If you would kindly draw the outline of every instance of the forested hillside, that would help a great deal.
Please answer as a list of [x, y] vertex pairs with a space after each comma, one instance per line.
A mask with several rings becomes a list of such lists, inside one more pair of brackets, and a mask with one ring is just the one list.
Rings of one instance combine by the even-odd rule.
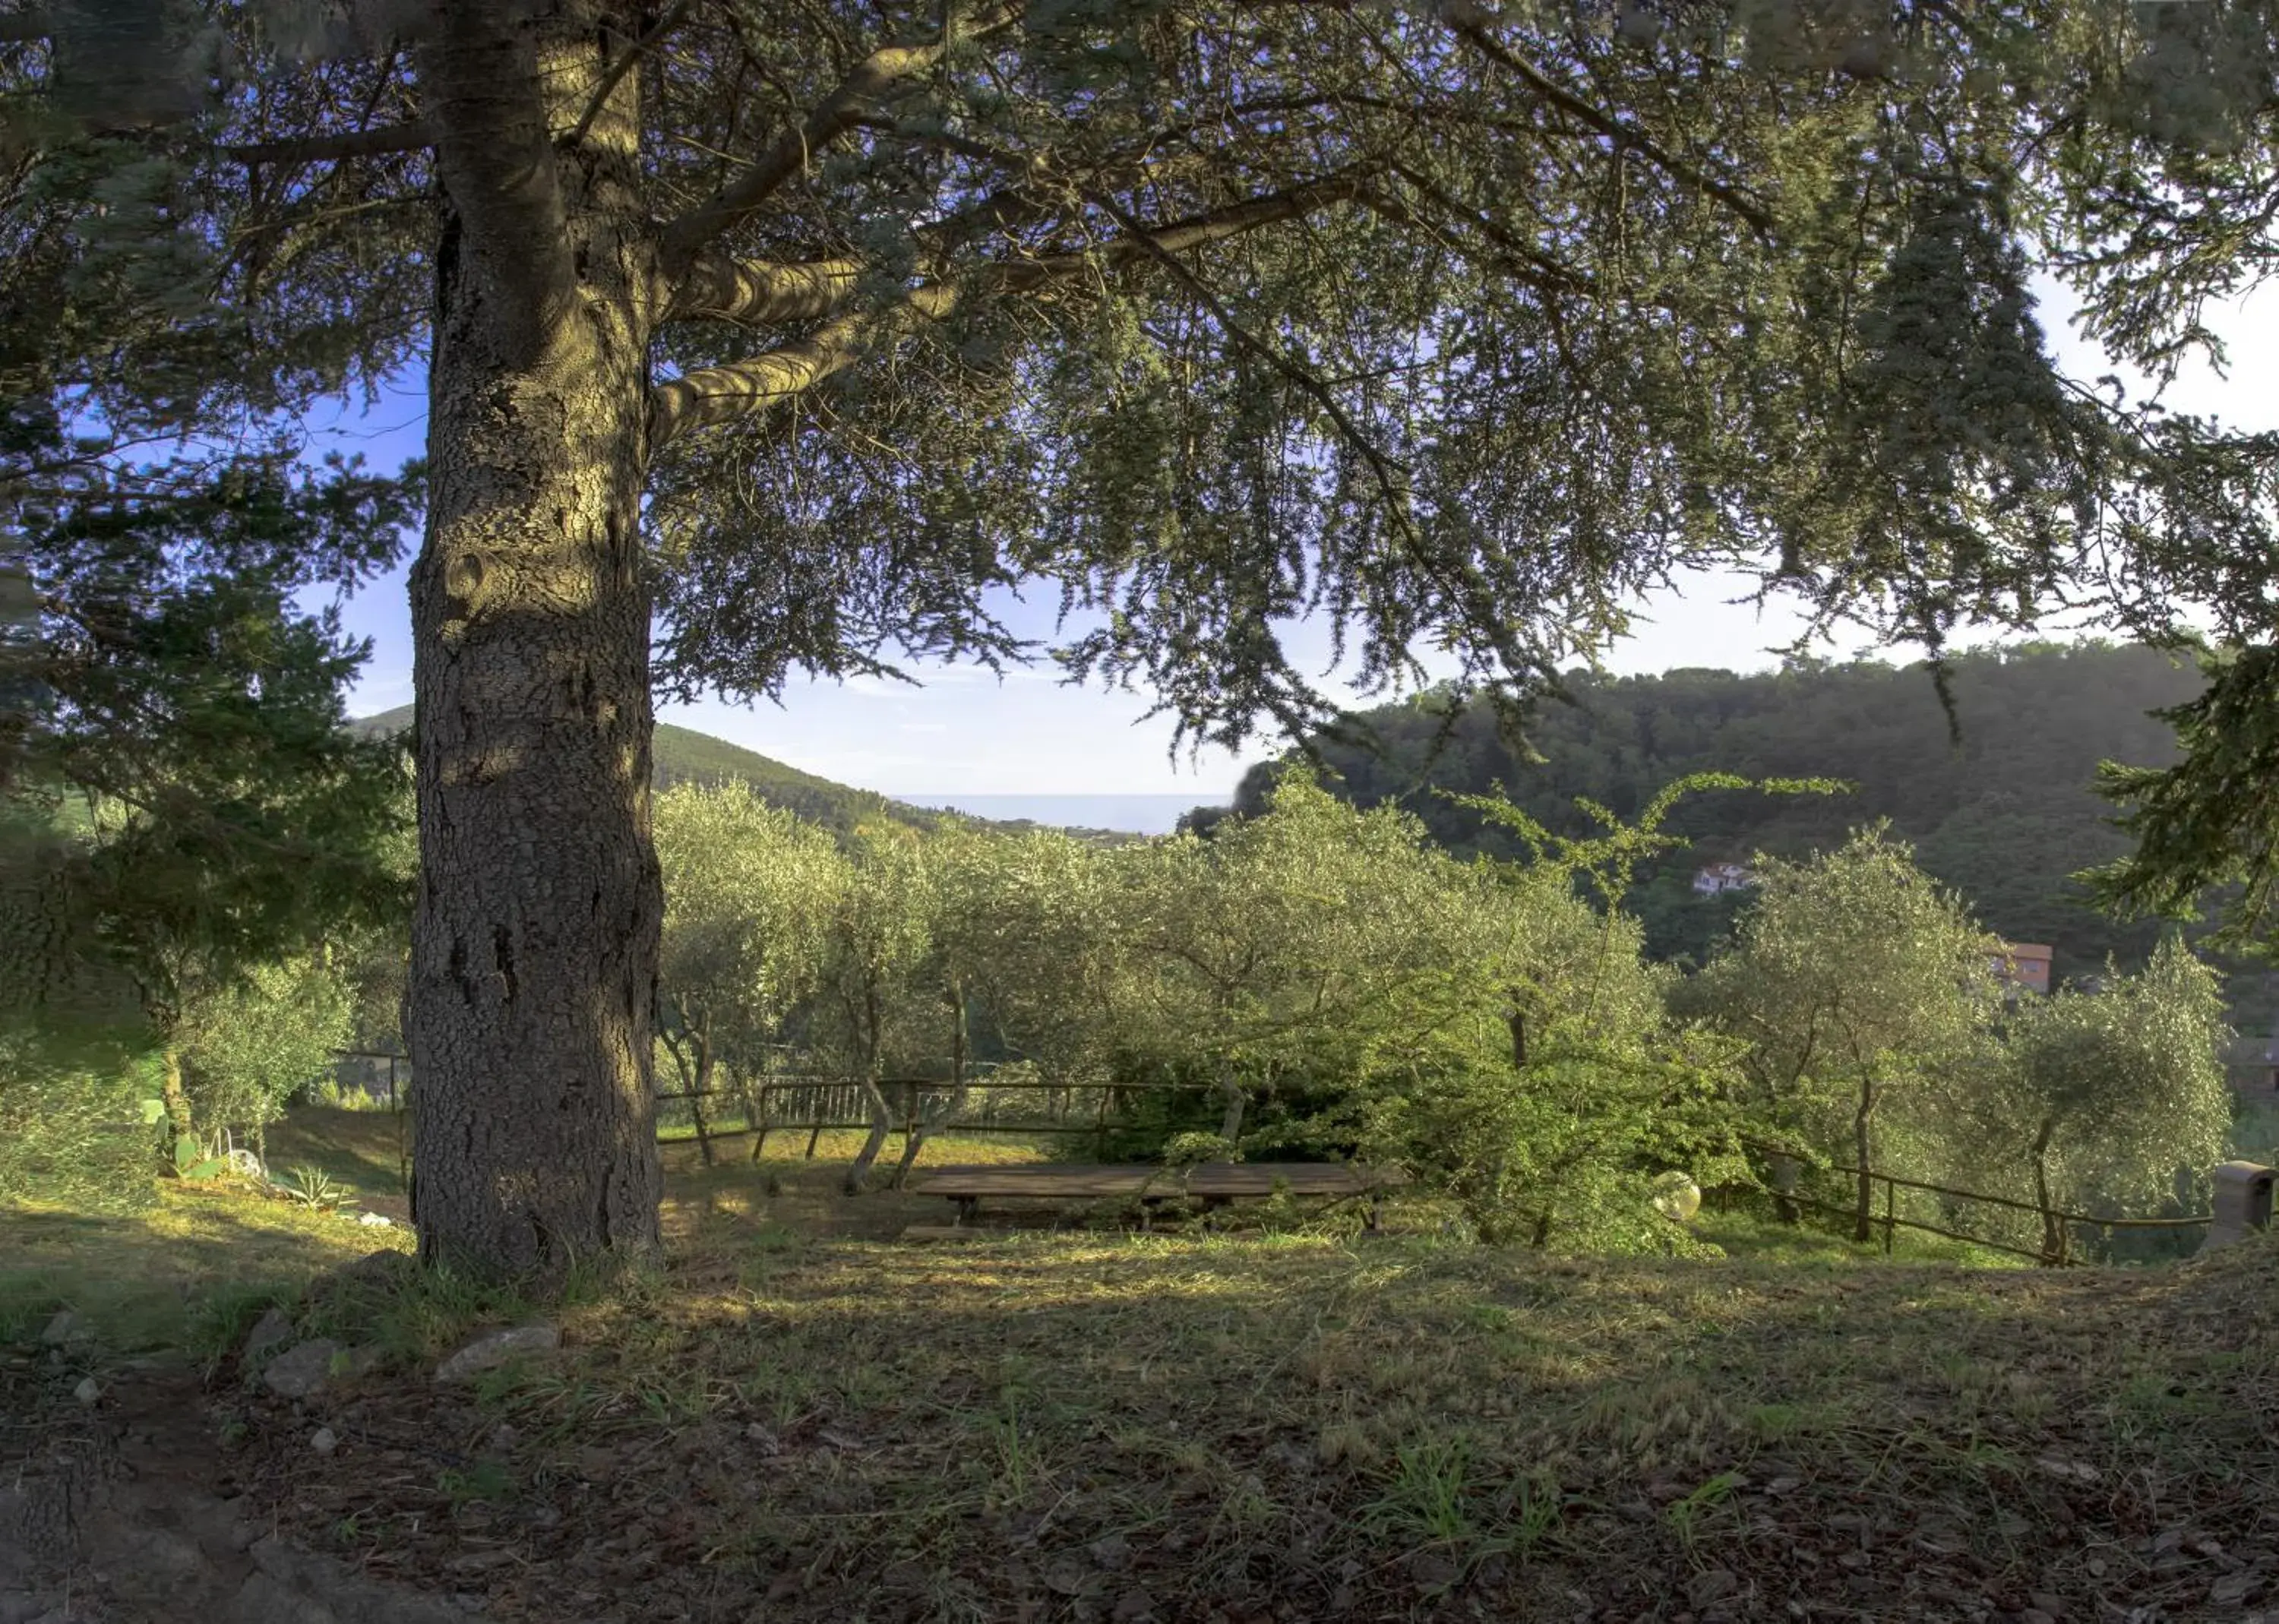
[[[652, 781], [660, 791], [683, 782], [715, 785], [738, 780], [749, 784], [761, 799], [847, 837], [861, 822], [883, 818], [920, 828], [937, 828], [944, 820], [940, 813], [896, 801], [880, 794], [825, 779], [715, 737], [685, 728], [659, 724], [654, 731]], [[405, 706], [357, 721], [357, 729], [373, 733], [397, 733], [411, 729], [413, 709]]]
[[[1575, 801], [1592, 798], [1629, 820], [1669, 781], [1696, 771], [1846, 779], [1857, 789], [1837, 798], [1719, 793], [1688, 800], [1669, 826], [1692, 844], [1647, 869], [1634, 898], [1658, 956], [1700, 958], [1729, 922], [1740, 898], [1696, 899], [1690, 881], [1701, 864], [1765, 852], [1798, 858], [1840, 844], [1848, 829], [1886, 817], [1930, 872], [1964, 892], [1985, 924], [2014, 939], [2053, 944], [2060, 978], [2095, 971], [2108, 954], [2138, 964], [2159, 938], [2157, 923], [2117, 923], [2089, 906], [2072, 874], [2122, 854], [2127, 845], [2092, 786], [2099, 760], [2165, 763], [2175, 748], [2168, 726], [2146, 713], [2190, 696], [2198, 681], [2192, 668], [2142, 647], [2040, 645], [1953, 661], [1954, 738], [1928, 670], [1873, 663], [1803, 665], [1765, 676], [1689, 669], [1653, 677], [1577, 680], [1574, 705], [1545, 705], [1529, 736], [1542, 762], [1521, 763], [1482, 709], [1462, 715], [1447, 738], [1431, 696], [1370, 713], [1378, 751], [1325, 740], [1319, 747], [1341, 778], [1341, 792], [1363, 805], [1400, 801], [1453, 848], [1510, 851], [1510, 841], [1433, 791], [1485, 792], [1498, 784], [1553, 831], [1577, 834], [1591, 827]], [[1259, 808], [1273, 770], [1256, 770], [1238, 793], [1239, 809]]]

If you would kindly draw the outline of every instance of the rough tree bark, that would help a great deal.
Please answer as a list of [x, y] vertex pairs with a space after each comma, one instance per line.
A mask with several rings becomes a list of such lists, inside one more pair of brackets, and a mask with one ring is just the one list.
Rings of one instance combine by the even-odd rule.
[[573, 145], [570, 138], [638, 29], [634, 8], [606, 0], [555, 0], [533, 6], [441, 6], [419, 69], [435, 115], [441, 212], [430, 387], [430, 502], [426, 536], [411, 577], [421, 872], [407, 1006], [409, 1049], [422, 1087], [414, 1189], [422, 1258], [547, 1279], [595, 1257], [654, 1251], [661, 1179], [654, 1138], [650, 1040], [662, 896], [649, 833], [648, 609], [639, 575], [638, 517], [646, 456], [647, 353], [657, 299], [639, 184], [636, 73], [621, 75]]

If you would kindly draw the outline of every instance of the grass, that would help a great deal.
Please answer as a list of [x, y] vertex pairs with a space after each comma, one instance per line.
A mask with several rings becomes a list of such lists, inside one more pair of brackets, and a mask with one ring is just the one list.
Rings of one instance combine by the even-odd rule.
[[[659, 1269], [583, 1288], [556, 1312], [565, 1349], [452, 1392], [395, 1378], [352, 1389], [332, 1421], [346, 1442], [329, 1459], [307, 1452], [305, 1422], [248, 1408], [236, 1471], [288, 1528], [376, 1574], [488, 1592], [488, 1617], [849, 1619], [1537, 1617], [1991, 1619], [2057, 1597], [2066, 1615], [2233, 1618], [2279, 1582], [2270, 1437], [2279, 1435], [2279, 1245], [2260, 1241], [2178, 1269], [1982, 1269], [1715, 1218], [1703, 1229], [1732, 1254], [1723, 1261], [1566, 1259], [1388, 1237], [1030, 1229], [926, 1246], [894, 1238], [943, 1204], [894, 1192], [848, 1201], [832, 1192], [851, 1134], [806, 1162], [788, 1135], [760, 1165], [669, 1149], [668, 1260]], [[370, 1231], [265, 1205], [230, 1218], [173, 1195], [145, 1230], [55, 1229], [52, 1250], [180, 1298], [160, 1258], [179, 1239], [222, 1249], [200, 1278], [226, 1293], [370, 1249]], [[447, 1276], [405, 1276], [308, 1305], [303, 1324], [422, 1356], [527, 1306]], [[1034, 1149], [946, 1140], [929, 1161], [1035, 1155]], [[473, 1578], [453, 1564], [498, 1549], [514, 1555]]]
[[[527, 1567], [493, 1589], [492, 1617], [542, 1618], [580, 1590], [604, 1598], [638, 1582], [646, 1605], [695, 1615], [702, 1596], [772, 1597], [769, 1617], [829, 1617], [862, 1595], [879, 1618], [1056, 1616], [1080, 1603], [1169, 1619], [1286, 1603], [1304, 1616], [1401, 1616], [1469, 1598], [1506, 1617], [1575, 1616], [1570, 1591], [1628, 1620], [1694, 1586], [1751, 1598], [1725, 1617], [1773, 1616], [1829, 1579], [1868, 1617], [1987, 1617], [2004, 1597], [2056, 1592], [2088, 1618], [2100, 1597], [2204, 1594], [2217, 1568], [2178, 1578], [2146, 1542], [2177, 1526], [2256, 1559], [2272, 1544], [2261, 1504], [2275, 1478], [2254, 1440], [2273, 1423], [2274, 1248], [2261, 1245], [2184, 1271], [1983, 1271], [1924, 1262], [1806, 1268], [1760, 1257], [1714, 1262], [1556, 1259], [1393, 1239], [1024, 1232], [938, 1248], [802, 1231], [765, 1211], [690, 1210], [685, 1186], [670, 1267], [567, 1311], [564, 1357], [487, 1388], [465, 1413], [426, 1423], [464, 1438], [505, 1421], [519, 1441], [500, 1458], [547, 1528], [514, 1536]], [[406, 1531], [356, 1554], [440, 1574], [469, 1530], [445, 1502], [341, 1472], [295, 1482], [314, 1531], [347, 1519]], [[390, 1434], [417, 1427], [431, 1399], [374, 1400]], [[604, 1546], [633, 1528], [656, 1565], [634, 1573]]]
[[292, 1298], [313, 1275], [380, 1250], [410, 1250], [412, 1239], [403, 1228], [376, 1229], [357, 1224], [353, 1214], [326, 1214], [249, 1193], [242, 1185], [161, 1184], [154, 1206], [137, 1213], [94, 1216], [34, 1207], [0, 1210], [0, 1344], [35, 1335], [56, 1311], [68, 1307], [80, 1315], [92, 1337], [111, 1352], [189, 1344], [204, 1352], [219, 1352], [238, 1324], [271, 1301]]

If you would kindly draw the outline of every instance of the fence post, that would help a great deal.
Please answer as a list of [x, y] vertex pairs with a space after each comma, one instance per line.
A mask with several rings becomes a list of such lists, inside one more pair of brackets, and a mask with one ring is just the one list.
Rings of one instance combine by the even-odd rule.
[[2274, 1169], [2256, 1164], [2236, 1161], [2221, 1163], [2213, 1170], [2214, 1218], [2208, 1235], [2200, 1250], [2202, 1253], [2244, 1239], [2250, 1232], [2267, 1229], [2273, 1208]]
[[1895, 1182], [1885, 1178], [1884, 1252], [1887, 1259], [1893, 1254], [1895, 1230]]

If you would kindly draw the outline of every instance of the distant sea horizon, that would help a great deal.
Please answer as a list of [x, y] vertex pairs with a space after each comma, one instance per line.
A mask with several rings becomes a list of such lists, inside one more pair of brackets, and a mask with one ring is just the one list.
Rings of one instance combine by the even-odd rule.
[[901, 794], [890, 797], [912, 806], [959, 812], [978, 818], [1003, 822], [1029, 821], [1041, 825], [1155, 835], [1172, 833], [1181, 816], [1198, 806], [1232, 804], [1232, 793], [1197, 791], [1193, 793], [1117, 794], [1073, 793]]

